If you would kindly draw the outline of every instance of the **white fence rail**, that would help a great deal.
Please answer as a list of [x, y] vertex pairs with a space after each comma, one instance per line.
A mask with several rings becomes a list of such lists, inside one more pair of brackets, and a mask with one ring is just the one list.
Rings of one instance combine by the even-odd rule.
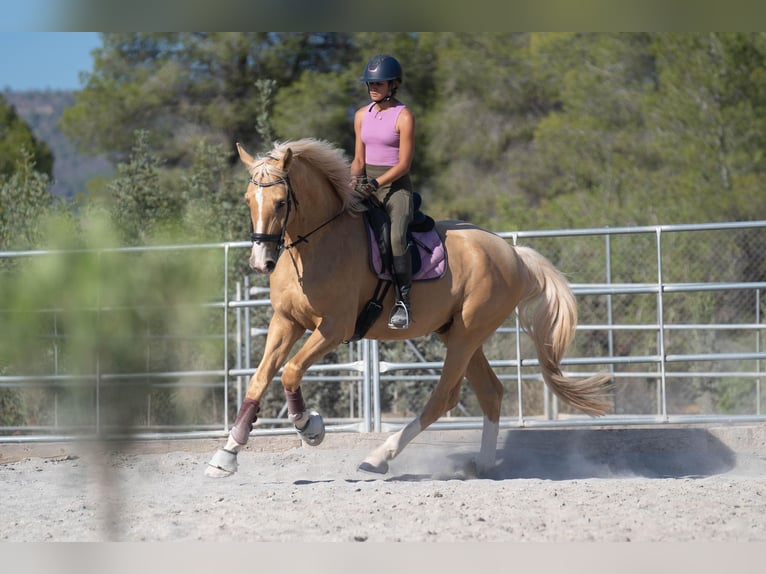
[[[526, 352], [518, 322], [513, 318], [495, 334], [494, 356], [489, 361], [507, 387], [507, 405], [500, 424], [504, 427], [766, 421], [762, 391], [765, 325], [761, 310], [766, 294], [766, 221], [676, 226], [630, 227], [498, 233], [515, 244], [525, 242], [550, 257], [558, 267], [579, 279], [577, 249], [565, 260], [569, 249], [578, 240], [597, 241], [604, 260], [588, 261], [591, 270], [582, 272], [582, 280], [571, 281], [581, 312], [578, 337], [593, 338], [601, 352], [574, 350], [562, 361], [566, 373], [577, 377], [603, 369], [611, 370], [617, 383], [615, 413], [598, 419], [561, 412], [561, 404], [543, 388], [536, 373], [537, 360]], [[223, 259], [222, 300], [209, 302], [204, 306], [221, 313], [221, 332], [207, 337], [219, 338], [222, 352], [218, 364], [202, 370], [69, 374], [55, 362], [51, 373], [34, 375], [10, 372], [7, 366], [0, 365], [0, 393], [36, 389], [53, 392], [53, 405], [45, 422], [0, 426], [0, 441], [60, 440], [73, 437], [110, 435], [109, 421], [104, 421], [101, 393], [113, 385], [135, 385], [144, 393], [147, 388], [172, 391], [198, 388], [213, 393], [216, 412], [206, 422], [192, 421], [183, 424], [156, 424], [151, 394], [147, 393], [145, 422], [127, 430], [134, 438], [224, 436], [258, 359], [255, 355], [267, 330], [262, 313], [256, 318], [256, 308], [268, 310], [268, 287], [250, 286], [247, 277], [230, 285], [232, 254], [240, 254], [251, 245], [247, 242], [129, 249], [115, 251], [219, 250]], [[413, 355], [414, 360], [387, 360], [378, 341], [364, 340], [345, 347], [346, 358], [312, 366], [305, 383], [341, 384], [347, 396], [348, 414], [326, 419], [329, 432], [378, 432], [396, 428], [409, 418], [402, 413], [385, 412], [383, 394], [391, 386], [404, 383], [431, 384], [438, 379], [442, 361], [429, 358], [411, 341], [394, 356]], [[722, 236], [746, 247], [738, 259], [754, 259], [746, 278], [735, 270], [723, 254], [722, 264], [730, 275], [717, 278], [713, 269], [694, 269], [695, 254], [675, 250], [668, 238], [689, 237], [691, 245], [708, 251], [721, 243]], [[90, 389], [91, 422], [78, 428], [59, 421], [58, 392], [76, 386]], [[692, 313], [679, 318], [669, 297], [684, 304], [702, 293], [727, 298], [726, 309], [712, 308], [708, 322]], [[473, 428], [482, 425], [479, 413], [461, 407], [436, 423], [435, 427]], [[292, 432], [283, 411], [260, 419], [255, 434]], [[0, 252], [0, 259], [27, 259], [55, 255], [55, 251]], [[626, 237], [640, 238], [641, 248], [616, 243]], [[622, 250], [620, 270], [614, 270], [615, 250]], [[635, 266], [625, 265], [626, 253], [635, 258]], [[54, 356], [57, 339], [66, 335], [52, 332]], [[626, 272], [644, 279], [624, 281]], [[531, 394], [540, 404], [530, 405]], [[60, 310], [40, 309], [54, 315]], [[635, 399], [636, 387], [644, 393]], [[703, 266], [716, 258], [704, 258]]]

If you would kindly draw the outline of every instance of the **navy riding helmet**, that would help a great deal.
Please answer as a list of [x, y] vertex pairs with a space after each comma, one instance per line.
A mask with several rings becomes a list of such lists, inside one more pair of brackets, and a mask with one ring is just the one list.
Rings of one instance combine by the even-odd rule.
[[360, 81], [364, 83], [395, 80], [402, 81], [402, 68], [397, 59], [392, 56], [384, 54], [379, 54], [372, 57], [368, 62], [363, 75], [361, 76]]

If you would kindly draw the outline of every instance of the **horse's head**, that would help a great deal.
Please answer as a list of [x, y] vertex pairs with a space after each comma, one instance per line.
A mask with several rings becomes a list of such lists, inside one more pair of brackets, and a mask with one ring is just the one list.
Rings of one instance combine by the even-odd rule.
[[291, 211], [294, 207], [294, 198], [288, 177], [288, 173], [293, 154], [289, 148], [278, 158], [267, 157], [259, 160], [254, 159], [241, 145], [237, 144], [239, 156], [251, 175], [244, 198], [250, 210], [252, 249], [249, 261], [251, 268], [260, 273], [269, 274], [273, 271], [284, 244], [285, 233]]

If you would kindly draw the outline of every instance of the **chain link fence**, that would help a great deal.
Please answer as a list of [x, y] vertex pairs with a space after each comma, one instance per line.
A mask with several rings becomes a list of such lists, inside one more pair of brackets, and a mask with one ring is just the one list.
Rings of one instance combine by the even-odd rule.
[[[6, 297], [0, 311], [3, 352], [0, 356], [0, 440], [40, 440], [74, 435], [217, 436], [225, 434], [261, 354], [271, 311], [266, 278], [243, 275], [249, 242], [120, 250], [87, 254], [89, 266], [82, 266], [83, 253], [45, 252], [0, 252], [0, 281], [10, 285], [30, 269], [45, 269], [43, 290], [30, 288], [21, 306]], [[563, 364], [566, 374], [583, 375], [606, 369], [614, 374], [613, 413], [596, 420], [581, 415], [550, 395], [539, 377], [533, 347], [512, 316], [487, 342], [484, 349], [506, 390], [501, 420], [505, 426], [690, 422], [717, 420], [766, 420], [761, 385], [765, 355], [761, 341], [765, 328], [762, 312], [766, 297], [766, 221], [744, 223], [499, 233], [510, 242], [531, 246], [549, 258], [569, 278], [578, 300], [579, 324], [574, 343]], [[434, 335], [406, 342], [363, 342], [339, 347], [308, 373], [302, 385], [310, 406], [321, 411], [332, 430], [387, 430], [416, 415], [439, 378], [443, 349]], [[281, 385], [275, 381], [264, 398], [257, 432], [289, 432]], [[464, 385], [459, 405], [437, 424], [480, 425], [481, 411], [468, 385]], [[81, 266], [81, 282], [56, 276], [72, 266]], [[45, 297], [51, 291], [68, 297]], [[128, 287], [118, 296], [117, 284]]]

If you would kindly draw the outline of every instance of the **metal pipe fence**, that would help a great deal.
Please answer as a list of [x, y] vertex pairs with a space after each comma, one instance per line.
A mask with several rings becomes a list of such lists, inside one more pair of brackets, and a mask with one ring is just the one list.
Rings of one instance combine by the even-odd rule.
[[[524, 243], [537, 249], [569, 276], [581, 314], [574, 345], [562, 364], [566, 375], [583, 376], [608, 369], [615, 379], [614, 413], [595, 419], [569, 411], [543, 386], [536, 369], [539, 364], [513, 315], [485, 345], [485, 351], [506, 390], [501, 427], [574, 426], [766, 421], [762, 388], [764, 352], [761, 341], [765, 327], [761, 311], [766, 292], [766, 221], [711, 224], [508, 232], [497, 233], [514, 244]], [[127, 372], [104, 372], [97, 358], [91, 372], [70, 372], [63, 350], [70, 335], [63, 326], [71, 309], [41, 308], [36, 311], [49, 318], [52, 330], [39, 341], [49, 357], [47, 372], [14, 372], [15, 365], [0, 363], [0, 397], [34, 396], [16, 400], [16, 407], [34, 411], [35, 393], [45, 393], [46, 412], [12, 424], [0, 417], [0, 441], [58, 440], [78, 436], [129, 436], [140, 438], [224, 436], [241, 401], [265, 339], [270, 306], [266, 284], [251, 285], [247, 274], [237, 281], [231, 260], [250, 247], [249, 241], [214, 244], [103, 249], [104, 253], [128, 254], [210, 250], [220, 253], [222, 274], [218, 299], [186, 304], [189, 310], [213, 312], [215, 325], [204, 333], [147, 333], [142, 338], [148, 368], [162, 351], [184, 345], [213, 344], [220, 354], [201, 367], [187, 370], [152, 368]], [[333, 357], [311, 367], [304, 380], [307, 391], [325, 384], [340, 390], [346, 412], [327, 416], [328, 432], [380, 432], [397, 428], [410, 419], [418, 402], [410, 396], [411, 409], [402, 409], [402, 395], [420, 397], [413, 389], [427, 388], [438, 380], [442, 364], [436, 343], [413, 341], [394, 343], [365, 340], [342, 347]], [[115, 428], [103, 411], [115, 388], [145, 394], [140, 421]], [[435, 424], [432, 428], [481, 428], [481, 416], [466, 392], [457, 408]], [[292, 433], [283, 406], [259, 419], [253, 434]], [[171, 421], [164, 412], [196, 400], [207, 409], [194, 417]], [[58, 251], [0, 252], [0, 261], [28, 261], [62, 254]], [[76, 312], [93, 313], [105, 321], [116, 308], [105, 304]], [[72, 422], [72, 394], [80, 394], [76, 409], [87, 412]], [[1, 317], [14, 309], [0, 309]], [[151, 306], [140, 312], [151, 315]]]

